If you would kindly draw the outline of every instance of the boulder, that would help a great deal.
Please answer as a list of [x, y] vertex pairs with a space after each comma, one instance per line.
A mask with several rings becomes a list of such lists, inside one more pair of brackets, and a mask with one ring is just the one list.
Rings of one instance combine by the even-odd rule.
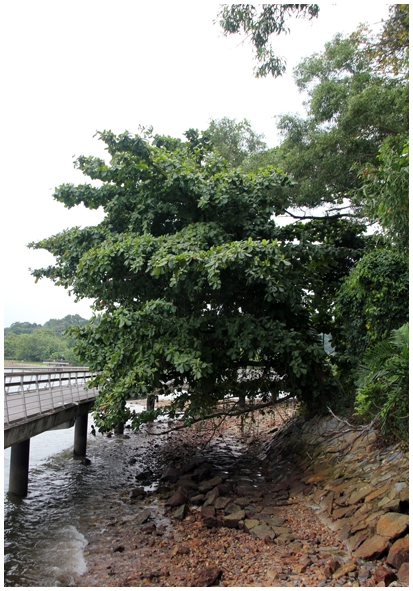
[[244, 522], [244, 530], [246, 533], [250, 533], [250, 532], [253, 528], [258, 526], [260, 523], [260, 521], [256, 519], [250, 519], [246, 518]]
[[223, 520], [223, 524], [225, 527], [234, 528], [238, 528], [239, 524], [240, 521], [244, 520], [245, 516], [245, 511], [241, 510], [238, 510], [237, 512], [229, 514], [230, 515], [225, 515]]
[[269, 539], [273, 540], [275, 538], [275, 534], [273, 530], [268, 526], [264, 524], [260, 524], [250, 529], [249, 533], [262, 540], [266, 540]]
[[391, 546], [386, 562], [392, 566], [399, 569], [402, 564], [409, 561], [409, 534], [403, 538], [399, 539]]
[[374, 535], [361, 544], [361, 545], [354, 553], [355, 557], [367, 560], [373, 560], [381, 558], [386, 552], [390, 546], [390, 538], [379, 535]]
[[166, 505], [172, 507], [178, 507], [186, 503], [188, 496], [187, 498], [187, 493], [185, 489], [183, 487], [179, 487], [172, 496], [166, 501]]
[[342, 565], [335, 571], [333, 575], [333, 579], [335, 580], [339, 579], [344, 576], [351, 572], [353, 572], [357, 570], [357, 565], [354, 561], [349, 561]]
[[212, 528], [217, 526], [217, 521], [216, 517], [215, 508], [212, 506], [208, 506], [206, 507], [202, 507], [201, 510], [201, 520], [204, 526], [208, 528]]
[[370, 485], [368, 485], [352, 492], [350, 496], [348, 498], [348, 503], [349, 505], [356, 504], [365, 499], [368, 495], [372, 493], [374, 489], [374, 487]]
[[231, 499], [224, 497], [219, 497], [215, 499], [214, 505], [215, 509], [219, 510], [224, 509], [225, 509], [227, 505], [231, 502]]
[[377, 534], [391, 538], [399, 538], [406, 532], [408, 527], [409, 517], [406, 515], [390, 512], [385, 514], [381, 517], [377, 523], [376, 528]]
[[224, 509], [226, 515], [228, 515], [230, 514], [238, 511], [241, 510], [241, 507], [237, 504], [233, 502], [230, 502], [227, 506], [226, 504], [225, 511]]
[[187, 512], [187, 505], [185, 504], [183, 504], [176, 510], [173, 516], [174, 518], [175, 519], [179, 521], [183, 521], [186, 516]]
[[141, 525], [147, 521], [151, 516], [151, 509], [147, 508], [142, 511], [136, 516], [134, 520], [137, 525]]
[[129, 497], [132, 498], [142, 497], [145, 495], [145, 491], [144, 487], [136, 487], [132, 489], [131, 489], [129, 493]]
[[197, 587], [208, 587], [217, 584], [222, 575], [223, 570], [212, 566], [211, 568], [205, 568], [198, 572], [192, 579], [190, 586]]
[[215, 487], [222, 483], [222, 479], [218, 476], [215, 477], [209, 480], [205, 481], [200, 484], [199, 483], [198, 489], [200, 493], [206, 493], [211, 490]]
[[398, 571], [398, 578], [399, 582], [407, 586], [408, 586], [409, 582], [409, 564], [408, 562], [404, 562]]
[[384, 565], [379, 565], [376, 570], [374, 574], [374, 581], [377, 583], [384, 582], [386, 587], [392, 582], [396, 580], [397, 578], [396, 574], [388, 567]]
[[204, 502], [206, 497], [202, 494], [198, 494], [198, 495], [191, 497], [190, 502], [195, 505], [202, 505]]
[[174, 483], [176, 483], [181, 475], [181, 471], [177, 468], [174, 466], [169, 466], [163, 473], [161, 476], [160, 480], [163, 481]]

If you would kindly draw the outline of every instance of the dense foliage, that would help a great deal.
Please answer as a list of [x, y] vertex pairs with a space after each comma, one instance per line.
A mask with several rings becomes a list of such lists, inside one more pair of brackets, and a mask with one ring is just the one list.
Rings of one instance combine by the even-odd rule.
[[89, 322], [78, 315], [68, 315], [62, 319], [51, 319], [43, 325], [25, 322], [15, 322], [11, 326], [4, 329], [4, 359], [35, 362], [41, 362], [50, 359], [63, 359], [74, 365], [79, 364], [79, 359], [74, 352], [75, 341], [71, 336], [64, 334], [67, 328], [74, 326], [83, 326]]
[[185, 408], [186, 416], [192, 417], [208, 411], [227, 395], [274, 396], [284, 391], [305, 401], [308, 407], [319, 406], [328, 388], [324, 350], [311, 322], [314, 295], [308, 292], [309, 281], [330, 258], [334, 259], [343, 246], [310, 240], [278, 239], [275, 218], [288, 204], [289, 178], [268, 168], [249, 175], [233, 168], [203, 145], [195, 145], [193, 133], [187, 143], [169, 138], [120, 135], [104, 132], [99, 135], [107, 146], [111, 164], [95, 158], [78, 158], [77, 165], [86, 175], [102, 181], [101, 187], [64, 185], [56, 191], [55, 198], [70, 207], [81, 202], [90, 207], [103, 206], [106, 216], [100, 226], [84, 229], [74, 228], [31, 246], [49, 250], [56, 258], [56, 265], [33, 272], [37, 278], [48, 277], [71, 290], [78, 297], [94, 297], [98, 323], [77, 330], [79, 355], [92, 369], [100, 372], [95, 382], [102, 390], [98, 402], [103, 427], [108, 428], [125, 415], [124, 402], [131, 397], [174, 388], [181, 393], [174, 403], [174, 408]]
[[366, 352], [358, 373], [358, 388], [356, 398], [356, 412], [364, 418], [374, 418], [377, 414], [380, 418], [382, 433], [387, 437], [408, 438], [409, 430], [409, 324], [407, 323], [400, 328], [392, 331], [390, 337], [377, 343]]

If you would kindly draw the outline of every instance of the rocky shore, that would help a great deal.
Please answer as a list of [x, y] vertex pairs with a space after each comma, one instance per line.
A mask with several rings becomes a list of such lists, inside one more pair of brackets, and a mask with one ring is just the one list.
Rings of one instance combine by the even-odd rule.
[[[130, 471], [136, 465], [133, 487], [116, 491], [99, 505], [85, 532], [88, 542], [85, 553], [88, 569], [77, 581], [77, 586], [336, 586], [408, 586], [408, 454], [396, 446], [384, 449], [377, 446], [376, 435], [372, 429], [354, 428], [337, 417], [293, 418], [293, 407], [285, 407], [272, 414], [257, 414], [253, 422], [227, 421], [217, 429], [209, 424], [156, 437], [145, 466], [138, 462], [139, 452], [131, 443], [130, 455], [124, 461]], [[153, 430], [165, 428], [154, 425]]]

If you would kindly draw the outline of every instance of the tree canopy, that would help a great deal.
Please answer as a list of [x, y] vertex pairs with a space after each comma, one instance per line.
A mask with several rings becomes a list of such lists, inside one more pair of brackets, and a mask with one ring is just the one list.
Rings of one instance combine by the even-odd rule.
[[91, 178], [101, 180], [101, 185], [63, 185], [56, 190], [55, 199], [70, 207], [83, 202], [89, 208], [104, 207], [105, 219], [96, 227], [74, 228], [30, 246], [46, 249], [56, 257], [56, 264], [33, 272], [37, 279], [47, 277], [71, 290], [77, 298], [93, 298], [97, 318], [93, 324], [76, 329], [78, 341], [77, 352], [90, 368], [99, 372], [94, 383], [101, 388], [97, 405], [102, 428], [109, 428], [125, 415], [125, 401], [130, 397], [175, 389], [179, 394], [171, 409], [185, 408], [185, 416], [192, 418], [208, 411], [227, 395], [272, 396], [274, 401], [282, 391], [306, 401], [309, 407], [318, 403], [328, 388], [324, 350], [311, 322], [315, 296], [307, 291], [313, 274], [339, 251], [349, 253], [350, 249], [321, 240], [279, 238], [275, 217], [283, 213], [288, 202], [289, 178], [267, 167], [254, 173], [243, 173], [209, 150], [190, 133], [188, 142], [169, 138], [102, 132], [99, 138], [105, 142], [110, 158], [109, 164], [100, 159], [80, 157], [75, 165]]

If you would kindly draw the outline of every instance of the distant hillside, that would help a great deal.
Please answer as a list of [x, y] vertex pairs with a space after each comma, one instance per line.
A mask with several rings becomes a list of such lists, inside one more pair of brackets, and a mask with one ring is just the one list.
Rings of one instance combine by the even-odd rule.
[[76, 314], [77, 315], [68, 315], [61, 319], [49, 319], [44, 325], [26, 322], [14, 322], [11, 326], [4, 329], [4, 335], [13, 334], [17, 335], [22, 334], [31, 334], [36, 329], [41, 329], [39, 328], [47, 329], [55, 334], [60, 335], [68, 328], [71, 326], [82, 326], [88, 323], [88, 320], [84, 319], [80, 315]]
[[43, 361], [47, 359], [64, 359], [74, 365], [79, 364], [79, 360], [74, 352], [75, 342], [74, 338], [63, 333], [68, 328], [74, 326], [83, 326], [89, 321], [77, 315], [68, 315], [62, 319], [50, 319], [43, 325], [26, 322], [15, 322], [11, 326], [4, 329], [4, 359], [10, 360], [29, 361]]

